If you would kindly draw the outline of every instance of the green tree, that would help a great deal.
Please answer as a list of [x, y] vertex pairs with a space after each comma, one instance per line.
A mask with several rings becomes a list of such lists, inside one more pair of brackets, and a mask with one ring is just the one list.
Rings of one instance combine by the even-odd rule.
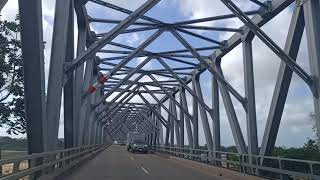
[[0, 20], [0, 127], [4, 127], [7, 128], [7, 133], [14, 134], [25, 133], [26, 125], [25, 113], [24, 108], [24, 97], [23, 74], [22, 66], [21, 47], [21, 43], [19, 37], [20, 28], [17, 22], [18, 18], [17, 17], [16, 21], [12, 21]]

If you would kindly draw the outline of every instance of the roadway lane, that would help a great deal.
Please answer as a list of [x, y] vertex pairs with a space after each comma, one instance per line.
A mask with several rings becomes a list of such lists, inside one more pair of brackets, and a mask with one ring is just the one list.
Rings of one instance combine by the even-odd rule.
[[88, 162], [77, 169], [70, 176], [65, 178], [67, 180], [137, 180], [135, 179], [144, 180], [172, 180], [177, 180], [181, 179], [186, 180], [221, 180], [221, 178], [209, 174], [205, 174], [195, 169], [194, 169], [179, 165], [179, 164], [170, 160], [151, 154], [134, 154], [126, 151], [124, 146], [119, 146], [113, 145]]

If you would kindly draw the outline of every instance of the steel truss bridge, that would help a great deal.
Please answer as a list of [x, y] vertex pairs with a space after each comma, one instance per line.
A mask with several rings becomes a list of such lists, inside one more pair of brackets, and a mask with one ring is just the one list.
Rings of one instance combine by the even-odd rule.
[[[274, 173], [274, 178], [286, 178], [290, 176], [304, 176], [316, 179], [320, 178], [319, 163], [270, 157], [274, 148], [292, 76], [295, 73], [309, 88], [313, 96], [317, 131], [320, 136], [320, 12], [319, 0], [247, 0], [257, 6], [255, 10], [245, 11], [238, 7], [236, 0], [218, 0], [233, 13], [172, 23], [163, 22], [145, 14], [158, 4], [161, 0], [148, 0], [134, 11], [100, 0], [89, 0], [93, 4], [121, 12], [127, 15], [124, 19], [112, 19], [92, 17], [87, 14], [86, 4], [88, 0], [56, 0], [50, 66], [47, 90], [45, 86], [44, 51], [41, 0], [19, 0], [19, 6], [24, 76], [28, 146], [30, 155], [6, 160], [0, 160], [0, 165], [13, 164], [13, 173], [2, 175], [1, 179], [16, 179], [27, 176], [31, 179], [41, 178], [45, 179], [56, 178], [85, 160], [111, 151], [109, 146], [113, 141], [125, 139], [127, 131], [135, 131], [146, 133], [149, 145], [158, 153], [199, 161], [228, 168], [233, 164], [240, 172], [262, 176]], [[260, 39], [281, 61], [262, 142], [258, 145], [257, 130], [252, 42], [254, 38]], [[238, 45], [242, 45], [243, 55], [245, 93], [242, 94], [225, 79], [221, 66], [222, 58]], [[261, 28], [287, 8], [292, 8], [293, 12], [284, 49], [280, 48]], [[231, 130], [238, 153], [234, 153], [235, 159], [229, 159], [231, 153], [221, 152], [221, 140], [219, 106], [220, 100], [224, 104]], [[184, 49], [165, 51], [151, 51], [146, 48], [165, 33], [170, 33]], [[310, 69], [310, 74], [296, 63], [297, 56], [304, 30], [306, 32]], [[114, 41], [119, 36], [138, 32], [150, 32], [149, 36], [136, 47]], [[204, 71], [209, 71], [212, 78], [212, 104], [204, 98], [199, 80]], [[247, 137], [243, 136], [232, 99], [233, 98], [240, 102], [246, 115]], [[235, 17], [243, 23], [243, 27], [215, 27], [198, 23], [228, 20]], [[64, 137], [65, 149], [58, 150], [58, 136], [61, 106], [64, 113]], [[201, 34], [198, 30], [215, 33], [224, 32], [234, 33], [230, 38], [222, 41]], [[201, 120], [207, 149], [199, 150], [199, 129], [198, 125]], [[104, 25], [114, 25], [104, 33], [97, 33], [90, 29], [92, 23]], [[186, 37], [191, 37], [212, 44], [206, 47], [194, 47]], [[282, 165], [288, 162], [304, 164], [305, 170], [295, 168], [287, 169]], [[159, 69], [143, 68], [152, 60], [162, 65]], [[74, 26], [75, 14], [78, 31], [77, 44], [74, 44]], [[22, 170], [19, 166], [22, 161], [28, 161], [28, 168]], [[138, 57], [143, 59], [137, 66], [131, 65]], [[187, 97], [192, 98], [192, 103], [187, 101]], [[185, 145], [185, 136], [189, 144]], [[105, 174], [111, 173], [104, 169]]]

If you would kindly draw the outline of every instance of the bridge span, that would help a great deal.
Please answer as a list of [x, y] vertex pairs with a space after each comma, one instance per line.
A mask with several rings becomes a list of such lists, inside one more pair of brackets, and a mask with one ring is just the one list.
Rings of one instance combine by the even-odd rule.
[[[97, 180], [108, 179], [162, 179], [189, 180], [224, 179], [229, 174], [235, 173], [248, 179], [249, 175], [278, 179], [303, 178], [320, 179], [320, 163], [315, 161], [306, 161], [273, 156], [283, 117], [296, 118], [292, 112], [284, 113], [290, 85], [299, 86], [294, 94], [300, 98], [310, 97], [312, 102], [300, 105], [310, 107], [314, 112], [316, 135], [320, 138], [320, 0], [209, 0], [211, 6], [218, 10], [209, 10], [215, 14], [200, 18], [178, 18], [171, 14], [180, 8], [173, 7], [163, 8], [175, 1], [167, 0], [141, 0], [138, 7], [131, 7], [133, 0], [55, 0], [54, 20], [42, 16], [42, 4], [45, 0], [19, 0], [19, 19], [21, 30], [21, 48], [23, 63], [23, 80], [25, 107], [25, 122], [28, 144], [28, 156], [0, 160], [0, 167], [12, 167], [10, 171], [0, 173], [0, 180], [15, 180], [21, 178], [32, 180], [45, 179]], [[129, 132], [138, 132], [145, 135], [146, 147], [150, 147], [154, 152], [172, 158], [166, 159], [153, 154], [133, 154], [126, 152], [124, 148], [110, 144], [116, 141], [125, 141]], [[264, 26], [283, 15], [284, 10], [288, 17], [286, 29], [271, 28], [282, 35], [284, 47], [269, 33], [265, 32]], [[53, 24], [52, 43], [44, 43], [43, 34], [43, 19], [48, 19]], [[272, 86], [255, 87], [256, 83], [264, 85], [265, 79], [260, 80], [255, 79], [257, 71], [264, 71], [263, 77], [274, 75]], [[268, 60], [263, 65], [279, 62], [279, 69], [256, 68], [255, 63], [259, 63], [262, 56]], [[222, 152], [226, 134], [234, 145], [232, 152]], [[299, 47], [304, 47], [306, 56], [301, 64], [298, 60]], [[44, 53], [50, 61], [49, 70], [46, 74]], [[265, 93], [270, 95], [270, 106], [265, 105]], [[0, 7], [10, 0], [0, 0]], [[230, 68], [227, 73], [224, 67], [224, 62]], [[59, 146], [60, 141], [63, 137], [64, 147]], [[301, 125], [300, 118], [296, 121], [297, 127]], [[235, 59], [234, 64], [230, 63], [230, 56]], [[181, 0], [181, 3], [198, 1]], [[262, 104], [257, 104], [255, 99], [259, 99]], [[262, 45], [265, 49], [255, 50]], [[66, 177], [67, 172], [73, 172], [70, 176]], [[52, 51], [50, 56], [44, 50]], [[265, 89], [272, 90], [268, 94]], [[260, 97], [256, 97], [258, 89]], [[238, 61], [244, 67], [239, 67]], [[236, 80], [230, 80], [235, 75]], [[296, 83], [290, 83], [297, 78]], [[301, 45], [304, 38], [305, 45]]]

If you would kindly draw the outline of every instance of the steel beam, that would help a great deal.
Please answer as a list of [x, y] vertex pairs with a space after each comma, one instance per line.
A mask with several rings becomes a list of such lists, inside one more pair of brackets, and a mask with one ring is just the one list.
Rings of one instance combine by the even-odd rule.
[[[211, 151], [213, 150], [213, 145], [212, 136], [208, 119], [207, 114], [207, 113], [204, 107], [200, 104], [201, 105], [198, 105], [200, 111], [200, 115], [202, 122], [204, 133], [208, 150]], [[198, 76], [194, 76], [194, 81], [193, 79], [196, 94], [199, 98], [203, 100], [202, 90], [201, 89], [200, 82], [200, 77]], [[209, 114], [211, 115], [210, 111]]]
[[[27, 127], [26, 131], [28, 142], [28, 154], [36, 153], [40, 153], [47, 150], [47, 123], [45, 110], [46, 106], [45, 102], [45, 86], [44, 65], [43, 38], [42, 15], [42, 11], [41, 0], [27, 1], [23, 0], [19, 0], [19, 9], [21, 33], [21, 37], [23, 65], [25, 108]], [[29, 35], [33, 34], [33, 36]]]
[[186, 90], [194, 97], [195, 97], [195, 101], [196, 99], [200, 104], [204, 106], [207, 111], [210, 112], [210, 108], [207, 106], [205, 102], [201, 100], [201, 97], [200, 99], [192, 89], [191, 91], [191, 88], [187, 85], [185, 81], [180, 78], [164, 61], [160, 58], [157, 58], [157, 59], [160, 63], [161, 64], [167, 69], [180, 84], [183, 85]]
[[[176, 141], [178, 146], [181, 146], [180, 131], [180, 122], [182, 121], [174, 121], [174, 125], [175, 131]], [[176, 119], [178, 119], [177, 116], [177, 110], [175, 102], [172, 99], [170, 100], [172, 104], [172, 113]]]
[[[247, 15], [255, 15], [250, 19], [256, 24], [256, 25], [260, 27], [267, 23], [268, 22], [277, 15], [284, 9], [294, 2], [294, 0], [272, 0], [270, 3], [270, 9], [267, 13], [267, 15], [259, 10], [257, 11], [246, 12]], [[243, 35], [239, 33], [235, 33], [235, 34], [228, 39], [229, 40], [224, 41], [224, 46], [217, 49], [210, 55], [211, 59], [216, 59], [221, 60], [222, 57], [228, 53], [238, 45], [242, 42], [242, 37]], [[231, 18], [236, 17], [233, 13], [228, 15], [224, 15], [215, 17], [203, 18], [202, 19], [190, 20], [176, 23], [180, 25], [185, 24], [189, 24], [202, 22], [211, 21], [227, 18]], [[196, 69], [191, 73], [199, 75], [207, 69], [201, 68], [202, 64], [199, 64], [197, 69]], [[185, 82], [188, 84], [192, 81], [192, 77], [187, 77]], [[166, 101], [169, 97], [166, 96], [161, 99], [162, 102]], [[243, 33], [247, 33], [249, 29], [243, 29]], [[179, 88], [175, 88], [175, 92], [176, 92], [180, 89]]]
[[250, 32], [243, 37], [243, 41], [242, 45], [243, 51], [244, 76], [245, 95], [246, 99], [246, 109], [245, 107], [247, 123], [248, 150], [248, 154], [251, 155], [257, 155], [258, 153], [258, 142], [257, 129], [256, 114], [255, 95], [254, 76], [253, 67], [252, 46], [253, 34]]
[[147, 57], [144, 61], [139, 64], [136, 68], [132, 70], [118, 83], [109, 91], [103, 96], [101, 101], [98, 102], [95, 106], [99, 105], [100, 104], [105, 101], [105, 99], [109, 97], [113, 92], [119, 88], [134, 75], [149, 62], [152, 58], [153, 57]]
[[240, 103], [244, 104], [244, 98], [228, 83], [225, 79], [225, 78], [220, 75], [216, 70], [213, 63], [208, 59], [206, 60], [202, 58], [200, 54], [196, 51], [195, 50], [180, 34], [174, 30], [171, 30], [171, 32], [179, 42], [189, 50], [191, 54], [193, 54], [197, 60], [207, 68], [209, 72], [210, 72], [216, 76], [216, 78], [221, 82], [219, 83], [223, 83], [228, 90], [229, 91], [233, 94], [235, 98], [239, 100]]
[[269, 36], [265, 33], [248, 17], [241, 10], [241, 9], [236, 6], [232, 1], [228, 0], [221, 0], [229, 10], [230, 10], [248, 27], [249, 27], [252, 32], [266, 45], [284, 62], [285, 62], [287, 66], [291, 68], [301, 79], [305, 81], [312, 91], [313, 93], [317, 93], [315, 91], [314, 83], [313, 85], [313, 80], [306, 71], [299, 66], [289, 55], [285, 53], [285, 51], [280, 48]]
[[8, 1], [9, 0], [0, 0], [0, 11], [1, 11]]
[[140, 74], [140, 75], [128, 84], [125, 85], [127, 85], [126, 88], [122, 89], [124, 90], [122, 91], [115, 97], [110, 101], [111, 104], [115, 102], [116, 102], [116, 100], [120, 98], [125, 92], [129, 92], [131, 91], [130, 89], [133, 85], [137, 84], [140, 79], [144, 76], [144, 74]]
[[[168, 122], [170, 125], [169, 124], [170, 128], [169, 140], [170, 142], [170, 147], [174, 147], [175, 146], [174, 141], [174, 137], [175, 127], [174, 118], [172, 118], [172, 117], [168, 115]], [[173, 104], [172, 100], [169, 100], [169, 110], [172, 114], [173, 110]]]
[[[212, 117], [212, 122], [213, 140], [213, 151], [220, 151], [221, 149], [221, 142], [220, 123], [220, 117], [219, 90], [218, 82], [214, 75], [212, 75], [212, 108], [213, 106], [212, 113], [214, 115], [210, 116]], [[218, 153], [214, 153], [213, 156], [215, 158], [219, 158], [220, 156], [220, 154]], [[221, 163], [217, 162], [215, 163], [218, 165]]]
[[[163, 132], [163, 126], [161, 122], [159, 117], [157, 117], [158, 124], [159, 130], [159, 137], [158, 135], [159, 139], [159, 145], [163, 146], [164, 145]], [[160, 115], [161, 113], [161, 107], [160, 104], [156, 110]]]
[[[86, 115], [87, 112], [91, 109], [90, 100], [90, 96], [86, 96], [84, 97], [82, 96], [83, 94], [81, 92], [81, 108], [79, 113], [80, 113], [79, 119], [78, 119], [74, 121], [75, 125], [75, 142], [77, 146], [80, 146], [82, 143], [83, 132]], [[86, 65], [84, 78], [82, 86], [82, 87], [79, 88], [82, 89], [82, 92], [86, 92], [94, 80], [93, 78], [94, 74], [93, 74], [95, 63], [94, 57], [90, 57], [92, 58], [86, 62]]]
[[86, 51], [82, 53], [74, 60], [72, 64], [67, 67], [66, 70], [67, 72], [71, 72], [76, 68], [82, 64], [89, 58], [102, 49], [105, 45], [109, 43], [115, 38], [123, 31], [127, 28], [143, 15], [145, 13], [159, 2], [161, 0], [149, 0], [145, 3], [134, 12], [131, 14], [124, 20], [115, 27], [96, 42], [89, 47]]
[[[69, 148], [74, 147], [74, 115], [73, 111], [74, 105], [73, 107], [74, 93], [73, 88], [74, 78], [73, 74], [68, 74], [66, 77], [66, 81], [64, 85], [63, 93], [64, 103], [64, 140], [65, 148]], [[65, 60], [66, 62], [71, 61], [74, 59], [74, 4], [73, 0], [71, 0], [70, 3], [69, 15], [68, 24], [68, 31], [67, 38], [66, 55]]]
[[63, 82], [64, 73], [63, 68], [65, 61], [66, 50], [68, 30], [68, 25], [70, 5], [70, 0], [60, 0], [56, 1], [54, 22], [52, 43], [50, 63], [50, 68], [49, 72], [47, 96], [47, 105], [46, 109], [48, 132], [48, 150], [56, 150], [58, 145], [58, 134], [60, 114]]
[[[188, 120], [186, 116], [186, 120], [185, 117], [184, 113], [186, 113], [182, 111], [183, 107], [179, 107], [180, 109], [179, 116], [180, 114], [180, 119], [179, 123], [180, 122], [179, 126], [180, 130], [180, 134], [178, 135], [180, 138], [180, 142], [179, 146], [180, 148], [184, 148], [184, 128], [185, 120], [188, 121], [189, 119]], [[181, 90], [180, 92], [180, 97], [179, 95], [180, 103], [181, 104], [183, 104], [183, 99], [182, 101], [183, 95], [181, 95]]]
[[[192, 104], [193, 112], [193, 118], [192, 122], [193, 128], [193, 143], [192, 148], [194, 149], [198, 149], [199, 147], [199, 138], [198, 121], [198, 101], [196, 97], [194, 96], [192, 96], [192, 100], [193, 106]], [[196, 84], [194, 83], [197, 83], [193, 80], [195, 80], [193, 77], [192, 81], [192, 85], [193, 91], [194, 93], [196, 90]]]
[[[85, 92], [89, 88], [89, 84], [88, 84], [91, 80], [93, 65], [92, 66], [93, 57], [89, 57], [91, 58], [87, 60], [86, 67], [86, 71], [84, 75], [84, 64], [81, 65], [75, 69], [74, 73], [70, 73], [66, 74], [69, 76], [71, 74], [74, 76], [73, 91], [73, 111], [74, 115], [73, 117], [73, 121], [75, 128], [75, 144], [79, 146], [79, 140], [82, 136], [79, 134], [78, 129], [82, 130], [82, 125], [84, 121], [84, 112], [88, 112], [85, 110], [83, 106], [87, 106], [88, 102], [87, 103], [88, 99], [83, 99], [83, 92]], [[77, 56], [78, 56], [85, 51], [87, 40], [90, 38], [87, 36], [88, 32], [88, 28], [86, 23], [86, 19], [82, 19], [78, 16], [77, 15], [78, 21], [78, 27], [77, 50]], [[71, 61], [74, 59], [73, 57]]]
[[[190, 149], [191, 148], [193, 144], [193, 140], [191, 124], [190, 122], [192, 121], [193, 117], [189, 118], [189, 117], [184, 116], [184, 118], [186, 126], [188, 141]], [[185, 88], [182, 86], [180, 86], [180, 103], [182, 104], [183, 108], [187, 110], [188, 112], [188, 106], [186, 96]], [[179, 119], [182, 120], [183, 120], [183, 119]], [[180, 117], [182, 118], [182, 116]], [[182, 128], [182, 125], [181, 126]], [[183, 135], [184, 137], [184, 134]]]
[[166, 110], [169, 116], [174, 119], [174, 121], [178, 122], [179, 121], [175, 113], [174, 115], [174, 112], [171, 112], [170, 109], [166, 108], [154, 94], [150, 92], [150, 91], [145, 85], [141, 86], [148, 92], [148, 95], [149, 93], [151, 97]]
[[[320, 17], [319, 12], [320, 8], [320, 4], [318, 0], [309, 0], [305, 2], [304, 2], [303, 6], [306, 28], [307, 41], [310, 67], [311, 75], [314, 79], [314, 84], [316, 92], [314, 95], [314, 106], [315, 112], [316, 130], [318, 138], [319, 140], [320, 138]], [[319, 147], [320, 146], [320, 142], [318, 142]]]
[[[283, 62], [281, 62], [276, 83], [267, 119], [266, 127], [264, 133], [263, 137], [260, 151], [260, 155], [266, 156], [271, 155], [273, 150], [278, 132], [285, 103], [287, 97], [290, 84], [292, 77], [293, 71]], [[302, 7], [296, 7], [294, 10], [286, 42], [285, 47], [285, 52], [290, 55], [291, 58], [296, 60], [299, 50], [304, 29], [305, 24], [304, 22], [303, 11]]]
[[149, 108], [151, 112], [152, 111], [160, 120], [161, 118], [161, 122], [164, 126], [168, 127], [169, 126], [167, 121], [164, 119], [162, 115], [158, 113], [146, 99], [139, 93], [138, 94], [141, 98], [146, 104]]
[[[225, 85], [225, 84], [218, 82], [218, 83], [223, 101], [229, 122], [230, 126], [235, 142], [238, 152], [239, 153], [246, 154], [247, 152], [247, 150], [243, 135], [240, 127], [236, 113], [229, 93]], [[223, 77], [223, 73], [219, 63], [218, 65], [217, 63], [216, 67], [219, 74]]]
[[173, 100], [178, 107], [191, 119], [192, 119], [192, 116], [189, 114], [188, 109], [187, 109], [181, 105], [182, 104], [178, 102], [173, 96], [173, 95], [168, 92], [156, 79], [152, 74], [148, 74], [148, 75], [156, 84], [169, 98], [169, 99]]

